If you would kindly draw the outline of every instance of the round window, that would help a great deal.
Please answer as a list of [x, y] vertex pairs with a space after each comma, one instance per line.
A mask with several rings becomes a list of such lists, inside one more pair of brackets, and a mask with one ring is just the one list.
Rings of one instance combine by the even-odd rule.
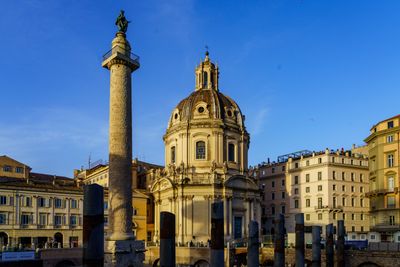
[[178, 119], [178, 115], [179, 114], [175, 113], [174, 118], [177, 119]]
[[232, 115], [232, 111], [230, 110], [229, 111], [228, 109], [227, 114], [230, 118]]
[[199, 113], [203, 113], [204, 111], [204, 107], [199, 107], [198, 110]]

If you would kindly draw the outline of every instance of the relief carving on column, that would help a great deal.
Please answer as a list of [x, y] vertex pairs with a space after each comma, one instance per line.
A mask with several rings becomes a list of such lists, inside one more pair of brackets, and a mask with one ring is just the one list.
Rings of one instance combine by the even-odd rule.
[[113, 65], [116, 64], [120, 65], [124, 65], [132, 69], [133, 68], [132, 63], [131, 63], [126, 60], [115, 58], [111, 60], [110, 60], [107, 65], [107, 68], [109, 68]]

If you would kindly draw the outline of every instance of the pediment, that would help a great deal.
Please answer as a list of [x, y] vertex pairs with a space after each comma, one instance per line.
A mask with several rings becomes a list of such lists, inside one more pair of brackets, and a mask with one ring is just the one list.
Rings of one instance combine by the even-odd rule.
[[384, 173], [386, 174], [383, 175], [388, 176], [392, 176], [396, 175], [396, 172], [392, 170], [390, 170]]
[[165, 177], [163, 178], [157, 179], [152, 185], [150, 189], [151, 192], [162, 191], [171, 188], [175, 187], [174, 186], [171, 180]]
[[225, 183], [225, 187], [234, 188], [232, 189], [249, 190], [259, 190], [259, 189], [255, 182], [247, 177], [242, 175], [237, 175], [230, 177]]

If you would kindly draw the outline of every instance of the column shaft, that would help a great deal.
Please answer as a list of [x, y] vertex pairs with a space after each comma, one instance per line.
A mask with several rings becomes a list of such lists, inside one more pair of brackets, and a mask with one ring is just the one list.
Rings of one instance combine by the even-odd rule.
[[128, 66], [116, 63], [110, 66], [111, 75], [110, 82], [110, 118], [109, 141], [109, 201], [110, 205], [109, 214], [109, 222], [110, 240], [125, 240], [133, 238], [132, 227], [132, 174], [131, 170], [132, 166], [132, 128], [131, 105], [131, 70]]

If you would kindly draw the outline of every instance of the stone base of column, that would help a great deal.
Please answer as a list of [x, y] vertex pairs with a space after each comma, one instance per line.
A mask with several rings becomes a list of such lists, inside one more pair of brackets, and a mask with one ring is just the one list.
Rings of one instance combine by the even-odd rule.
[[125, 267], [129, 266], [136, 267], [142, 267], [145, 256], [144, 251], [145, 253], [145, 245], [143, 241], [131, 240], [120, 240], [116, 241], [105, 241], [104, 266], [107, 267]]

